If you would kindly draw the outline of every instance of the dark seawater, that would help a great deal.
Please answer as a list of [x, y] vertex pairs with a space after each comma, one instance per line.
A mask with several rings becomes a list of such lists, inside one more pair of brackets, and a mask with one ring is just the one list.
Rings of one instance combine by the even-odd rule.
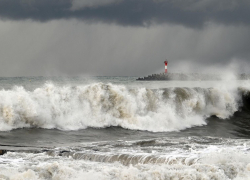
[[237, 81], [233, 80], [215, 81], [137, 81], [135, 77], [14, 77], [12, 78], [0, 78], [0, 150], [6, 150], [5, 154], [0, 156], [0, 179], [250, 179], [250, 81]]

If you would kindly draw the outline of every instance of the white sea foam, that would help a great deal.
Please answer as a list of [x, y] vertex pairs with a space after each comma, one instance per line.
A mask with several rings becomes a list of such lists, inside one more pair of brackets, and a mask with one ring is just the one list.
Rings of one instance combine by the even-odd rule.
[[0, 162], [6, 161], [6, 164], [0, 163], [0, 178], [14, 180], [24, 179], [28, 180], [43, 179], [61, 180], [68, 179], [73, 179], [77, 180], [84, 179], [99, 179], [103, 180], [112, 179], [135, 179], [133, 180], [148, 179], [152, 180], [156, 179], [160, 180], [167, 179], [187, 179], [194, 180], [201, 179], [208, 180], [212, 179], [219, 180], [226, 180], [230, 179], [239, 180], [249, 179], [250, 175], [250, 155], [248, 151], [244, 149], [245, 147], [241, 145], [236, 147], [234, 146], [208, 146], [202, 149], [195, 151], [185, 151], [179, 148], [178, 157], [183, 157], [184, 160], [179, 161], [173, 154], [172, 157], [175, 161], [163, 163], [147, 164], [137, 163], [139, 164], [125, 166], [119, 163], [92, 162], [83, 160], [76, 160], [70, 157], [53, 156], [55, 157], [48, 156], [44, 153], [33, 154], [25, 153], [9, 152], [3, 156], [0, 157]]
[[195, 126], [206, 125], [205, 119], [211, 115], [215, 115], [220, 118], [224, 119], [230, 117], [238, 109], [241, 104], [241, 95], [236, 88], [225, 88], [221, 87], [207, 88], [182, 88], [148, 89], [141, 87], [130, 89], [123, 85], [119, 85], [100, 83], [92, 83], [87, 85], [71, 86], [57, 86], [51, 83], [46, 83], [45, 85], [32, 91], [28, 91], [22, 87], [16, 87], [10, 90], [0, 90], [0, 131], [5, 131], [25, 127], [56, 128], [62, 130], [76, 130], [91, 127], [102, 128], [112, 126], [120, 126], [124, 128], [131, 129], [146, 130], [155, 132], [164, 131], [176, 131]]

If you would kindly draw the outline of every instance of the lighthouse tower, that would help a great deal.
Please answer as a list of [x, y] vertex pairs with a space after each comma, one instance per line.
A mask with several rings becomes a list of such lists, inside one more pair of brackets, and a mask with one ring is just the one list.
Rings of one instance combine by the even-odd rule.
[[165, 65], [165, 75], [167, 72], [167, 67], [168, 61], [166, 61], [168, 60], [164, 61]]

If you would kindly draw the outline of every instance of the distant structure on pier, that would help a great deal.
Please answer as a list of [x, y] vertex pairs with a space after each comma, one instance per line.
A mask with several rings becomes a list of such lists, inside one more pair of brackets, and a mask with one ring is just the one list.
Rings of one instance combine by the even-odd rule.
[[[167, 58], [165, 62], [164, 60], [165, 68], [165, 72], [163, 73], [158, 74], [154, 74], [144, 77], [140, 77], [135, 80], [143, 80], [147, 81], [154, 80], [163, 80], [168, 81], [168, 80], [187, 81], [199, 81], [218, 80], [223, 80], [224, 78], [223, 74], [208, 74], [190, 73], [168, 73], [167, 71], [167, 67], [168, 63]], [[246, 74], [244, 73], [242, 74], [236, 74], [235, 76], [235, 80], [250, 80], [250, 74]]]
[[165, 75], [167, 72], [167, 67], [168, 63], [167, 58], [165, 62], [164, 60], [165, 66]]

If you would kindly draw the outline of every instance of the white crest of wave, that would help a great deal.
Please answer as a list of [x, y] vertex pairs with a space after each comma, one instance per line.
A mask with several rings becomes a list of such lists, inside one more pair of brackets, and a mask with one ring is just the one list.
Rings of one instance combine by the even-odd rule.
[[26, 127], [55, 128], [63, 130], [76, 130], [91, 127], [100, 128], [112, 126], [120, 126], [124, 128], [131, 129], [154, 131], [176, 131], [194, 126], [206, 125], [205, 118], [210, 116], [215, 115], [221, 118], [227, 118], [237, 111], [239, 104], [240, 96], [236, 89], [222, 88], [213, 88], [209, 89], [197, 88], [173, 88], [150, 90], [152, 89], [141, 88], [129, 89], [123, 85], [119, 85], [99, 83], [93, 83], [88, 85], [76, 86], [57, 86], [51, 83], [46, 83], [43, 87], [35, 89], [34, 91], [28, 91], [21, 87], [16, 87], [11, 90], [0, 90], [0, 130], [4, 131], [13, 129]]

